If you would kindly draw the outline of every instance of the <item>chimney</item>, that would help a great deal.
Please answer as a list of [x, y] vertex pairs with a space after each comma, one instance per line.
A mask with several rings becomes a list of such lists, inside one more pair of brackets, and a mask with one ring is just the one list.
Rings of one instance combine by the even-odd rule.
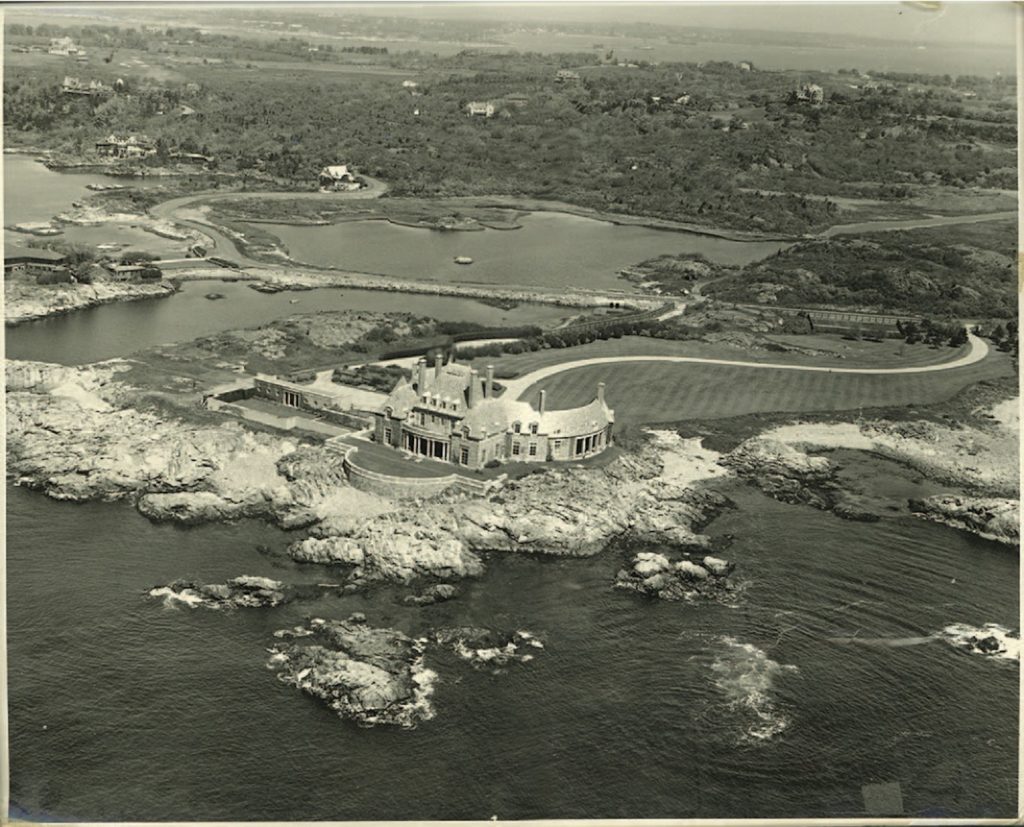
[[477, 369], [471, 369], [470, 374], [468, 393], [468, 400], [467, 404], [469, 408], [474, 408], [479, 401], [480, 387], [480, 381]]
[[419, 358], [417, 365], [418, 369], [417, 380], [417, 393], [421, 396], [425, 393], [426, 389], [427, 369], [427, 363], [425, 358]]
[[597, 400], [603, 404], [605, 403], [605, 382], [599, 382], [597, 386]]
[[546, 391], [542, 389], [539, 393], [539, 413], [544, 415], [546, 404]]
[[485, 398], [491, 398], [494, 394], [494, 366], [489, 364], [486, 368], [486, 382], [484, 390], [484, 394]]
[[439, 376], [442, 363], [442, 354], [440, 350], [435, 351], [433, 361], [434, 372], [434, 376], [435, 382]]

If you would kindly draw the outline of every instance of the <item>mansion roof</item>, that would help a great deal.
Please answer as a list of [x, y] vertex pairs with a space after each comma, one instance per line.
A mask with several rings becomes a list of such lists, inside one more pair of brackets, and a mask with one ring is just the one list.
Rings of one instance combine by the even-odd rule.
[[[595, 433], [614, 421], [614, 414], [600, 394], [585, 406], [564, 410], [540, 410], [528, 402], [491, 396], [487, 380], [478, 376], [476, 371], [465, 365], [451, 363], [431, 369], [421, 369], [420, 376], [413, 381], [403, 378], [398, 382], [381, 407], [381, 412], [397, 419], [405, 419], [416, 409], [451, 418], [453, 430], [466, 429], [471, 437], [481, 438], [511, 430], [518, 424], [522, 433], [530, 434], [536, 424], [536, 434], [556, 437]], [[477, 388], [471, 392], [474, 382]], [[423, 387], [419, 387], [421, 376]]]

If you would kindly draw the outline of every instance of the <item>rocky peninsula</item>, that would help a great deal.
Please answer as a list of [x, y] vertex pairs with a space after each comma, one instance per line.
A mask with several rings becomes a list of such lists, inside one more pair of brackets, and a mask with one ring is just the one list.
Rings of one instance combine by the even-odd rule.
[[8, 278], [4, 284], [5, 324], [10, 326], [114, 302], [164, 298], [172, 295], [179, 289], [168, 281], [152, 284], [121, 282], [96, 282], [92, 284], [58, 284], [42, 285]]

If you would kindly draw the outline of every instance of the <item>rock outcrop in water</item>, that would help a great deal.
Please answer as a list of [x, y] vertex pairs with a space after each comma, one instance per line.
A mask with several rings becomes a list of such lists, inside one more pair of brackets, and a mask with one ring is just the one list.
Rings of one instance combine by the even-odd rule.
[[432, 635], [433, 641], [449, 648], [462, 659], [471, 663], [476, 667], [501, 667], [518, 662], [524, 663], [533, 659], [534, 655], [529, 650], [544, 650], [543, 642], [526, 630], [519, 630], [509, 634], [499, 634], [487, 629], [472, 627], [457, 627], [437, 630]]
[[1018, 500], [948, 495], [936, 495], [927, 498], [910, 502], [911, 510], [926, 519], [970, 532], [987, 539], [1013, 546], [1019, 546], [1020, 505]]
[[393, 629], [368, 626], [362, 614], [343, 621], [314, 618], [297, 627], [277, 631], [274, 636], [283, 641], [271, 648], [268, 667], [278, 671], [278, 678], [320, 700], [341, 716], [366, 726], [384, 724], [411, 727], [434, 716], [431, 700], [438, 674], [424, 665], [424, 657], [430, 651], [449, 650], [475, 667], [499, 667], [528, 662], [545, 646], [536, 636], [524, 630], [504, 634], [478, 627], [460, 627], [439, 629], [415, 639]]
[[972, 654], [978, 654], [1005, 660], [1020, 661], [1021, 641], [1018, 633], [996, 623], [987, 623], [980, 627], [964, 624], [953, 624], [944, 628], [941, 634], [948, 642]]
[[279, 679], [319, 699], [342, 717], [353, 720], [362, 725], [389, 724], [408, 727], [433, 716], [430, 700], [436, 675], [422, 664], [426, 640], [415, 640], [396, 630], [376, 628], [359, 623], [326, 620], [315, 618], [292, 630], [282, 630], [275, 635], [286, 641], [273, 647], [268, 666], [277, 670]]
[[279, 581], [257, 576], [244, 575], [232, 579], [223, 584], [202, 584], [187, 580], [178, 580], [162, 587], [155, 587], [147, 593], [152, 597], [163, 597], [169, 601], [191, 606], [219, 609], [236, 608], [275, 607], [285, 602], [294, 594], [294, 590]]
[[447, 601], [456, 597], [458, 593], [458, 589], [453, 585], [444, 583], [440, 583], [428, 587], [417, 594], [407, 596], [404, 601], [407, 604], [414, 605], [425, 606]]
[[640, 552], [633, 558], [631, 568], [619, 570], [614, 584], [616, 588], [634, 591], [644, 595], [666, 600], [691, 600], [698, 597], [723, 597], [734, 590], [728, 578], [734, 568], [734, 564], [712, 556], [705, 556], [700, 563], [685, 558], [673, 561], [663, 554], [651, 552]]

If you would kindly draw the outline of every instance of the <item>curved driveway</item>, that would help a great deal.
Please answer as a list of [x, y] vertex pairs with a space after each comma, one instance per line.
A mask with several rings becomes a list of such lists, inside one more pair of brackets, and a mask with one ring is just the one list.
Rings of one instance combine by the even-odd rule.
[[898, 368], [834, 368], [830, 367], [742, 361], [680, 356], [629, 356], [595, 357], [567, 362], [540, 368], [514, 380], [500, 380], [506, 389], [505, 393], [519, 399], [529, 387], [546, 378], [567, 371], [594, 365], [636, 362], [648, 362], [705, 364], [762, 369], [816, 372], [821, 373], [871, 375], [893, 375], [926, 373], [953, 369], [977, 363], [988, 355], [989, 347], [985, 341], [973, 334], [969, 334], [970, 350], [962, 356], [952, 361], [929, 365]]

